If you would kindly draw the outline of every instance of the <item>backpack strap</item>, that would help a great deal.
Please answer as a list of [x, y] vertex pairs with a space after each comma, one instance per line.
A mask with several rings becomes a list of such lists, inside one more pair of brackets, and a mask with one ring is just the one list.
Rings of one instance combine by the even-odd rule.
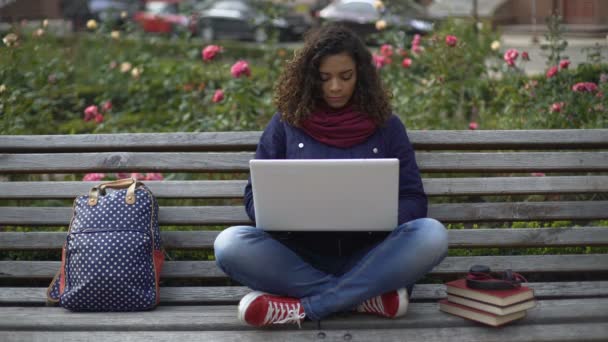
[[54, 277], [51, 283], [47, 289], [46, 296], [46, 305], [49, 306], [57, 306], [59, 305], [60, 297], [60, 288], [61, 270], [59, 270]]

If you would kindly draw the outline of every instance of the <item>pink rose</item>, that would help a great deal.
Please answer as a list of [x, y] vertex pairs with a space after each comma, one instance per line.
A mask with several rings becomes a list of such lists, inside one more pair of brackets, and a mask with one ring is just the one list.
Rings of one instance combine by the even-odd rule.
[[508, 65], [510, 66], [514, 66], [515, 64], [515, 62], [519, 55], [519, 52], [515, 49], [508, 49], [505, 53], [503, 57], [503, 58]]
[[445, 39], [445, 43], [449, 46], [452, 47], [456, 46], [458, 40], [456, 36], [451, 35], [447, 35]]
[[103, 114], [99, 113], [95, 115], [94, 119], [96, 123], [102, 123], [104, 120], [104, 118]]
[[144, 180], [155, 181], [160, 181], [164, 179], [162, 173], [147, 173], [144, 178]]
[[389, 44], [383, 44], [380, 49], [380, 53], [382, 56], [389, 57], [393, 55], [393, 47]]
[[529, 55], [527, 51], [522, 51], [522, 52], [521, 56], [522, 60], [527, 61], [531, 60], [530, 59]]
[[102, 180], [105, 176], [105, 174], [103, 173], [89, 173], [85, 175], [82, 180], [85, 181], [98, 181]]
[[419, 34], [415, 34], [413, 39], [412, 41], [412, 45], [420, 45], [421, 39], [421, 35]]
[[119, 179], [123, 179], [130, 178], [130, 173], [127, 173], [124, 172], [120, 173], [116, 173], [115, 176]]
[[531, 176], [540, 177], [544, 177], [545, 175], [545, 173], [539, 172], [535, 172], [531, 173]]
[[478, 123], [473, 121], [469, 123], [468, 128], [471, 130], [476, 130], [478, 127]]
[[402, 66], [405, 68], [409, 68], [410, 67], [412, 63], [412, 59], [408, 58], [404, 58], [402, 62]]
[[546, 78], [551, 78], [555, 76], [558, 72], [558, 67], [556, 66], [552, 66], [554, 67], [549, 68], [547, 72], [546, 73]]
[[376, 54], [372, 54], [373, 63], [377, 69], [379, 69], [386, 65], [390, 64], [391, 62], [390, 58], [389, 58], [385, 56]]
[[416, 54], [418, 54], [422, 52], [423, 50], [421, 46], [417, 45], [413, 45], [411, 49], [412, 52]]
[[204, 61], [210, 61], [214, 59], [219, 52], [221, 52], [222, 48], [220, 46], [216, 45], [208, 45], [203, 49], [201, 54]]
[[556, 102], [551, 105], [550, 111], [555, 113], [557, 112], [561, 112], [561, 111], [565, 105], [565, 103], [563, 102]]
[[86, 107], [84, 111], [84, 120], [86, 121], [90, 121], [94, 119], [99, 113], [98, 108], [96, 105], [93, 105]]
[[243, 60], [238, 60], [231, 68], [231, 73], [233, 77], [238, 78], [244, 75], [248, 76], [247, 77], [251, 76], [251, 71], [247, 62]]
[[132, 178], [138, 180], [144, 180], [145, 178], [144, 174], [138, 173], [131, 173], [128, 178]]
[[566, 60], [561, 60], [559, 63], [559, 67], [562, 69], [568, 69], [569, 66], [571, 62], [569, 61], [571, 60], [564, 59]]
[[224, 94], [223, 90], [219, 89], [217, 89], [214, 94], [212, 98], [212, 102], [217, 103], [221, 102], [224, 98]]
[[592, 82], [579, 82], [572, 86], [572, 90], [576, 92], [594, 92], [598, 90], [598, 86], [594, 83]]
[[103, 112], [107, 112], [111, 110], [112, 108], [112, 102], [108, 100], [109, 101], [105, 101], [102, 105], [102, 110]]

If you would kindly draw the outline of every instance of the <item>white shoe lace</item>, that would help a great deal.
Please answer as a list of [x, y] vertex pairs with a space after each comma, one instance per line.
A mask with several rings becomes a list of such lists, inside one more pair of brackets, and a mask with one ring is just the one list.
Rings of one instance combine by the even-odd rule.
[[366, 312], [377, 313], [382, 315], [386, 315], [383, 304], [381, 296], [376, 296], [365, 301], [357, 308], [359, 312]]
[[268, 310], [264, 322], [267, 324], [276, 324], [293, 323], [297, 323], [299, 328], [301, 328], [301, 321], [305, 318], [305, 314], [303, 311], [300, 315], [300, 310], [301, 306], [299, 303], [295, 304], [279, 303], [270, 301]]

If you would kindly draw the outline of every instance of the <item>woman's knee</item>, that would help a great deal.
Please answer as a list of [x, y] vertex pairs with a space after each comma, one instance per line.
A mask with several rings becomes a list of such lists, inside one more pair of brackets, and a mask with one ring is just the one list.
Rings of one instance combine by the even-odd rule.
[[233, 259], [238, 258], [246, 249], [247, 239], [261, 231], [257, 228], [249, 226], [232, 226], [222, 231], [216, 238], [214, 242], [214, 253], [217, 262], [223, 264], [229, 263]]
[[447, 254], [448, 246], [448, 235], [447, 230], [442, 223], [435, 219], [431, 218], [423, 218], [410, 222], [416, 226], [417, 226], [419, 234], [422, 234], [425, 247], [435, 251], [439, 252], [443, 255]]

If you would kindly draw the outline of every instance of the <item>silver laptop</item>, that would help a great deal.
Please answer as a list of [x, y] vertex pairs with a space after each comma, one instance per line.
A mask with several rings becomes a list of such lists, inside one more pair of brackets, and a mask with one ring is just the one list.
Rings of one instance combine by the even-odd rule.
[[256, 221], [256, 227], [266, 230], [287, 231], [391, 231], [397, 226], [398, 218], [399, 159], [303, 159], [276, 160], [252, 159], [250, 165]]

